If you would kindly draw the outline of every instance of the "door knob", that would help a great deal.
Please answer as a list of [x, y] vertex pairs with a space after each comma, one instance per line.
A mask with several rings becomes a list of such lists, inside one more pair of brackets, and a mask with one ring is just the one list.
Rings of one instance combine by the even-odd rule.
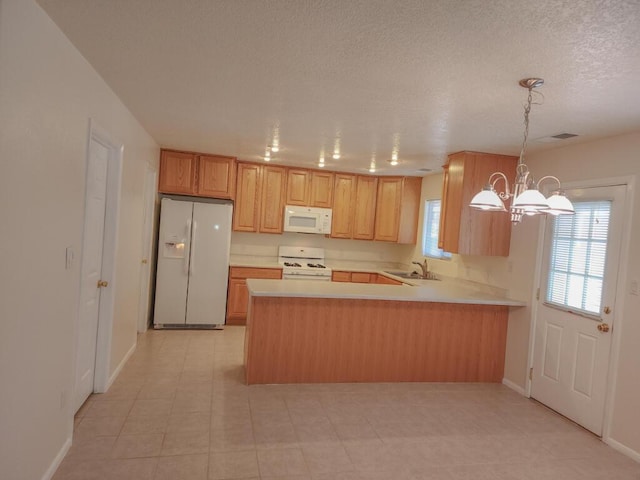
[[606, 314], [610, 314], [611, 312], [611, 308], [609, 306], [605, 306], [603, 310], [604, 313]]
[[97, 283], [97, 288], [106, 287], [108, 286], [108, 282], [107, 281], [99, 280]]
[[610, 331], [610, 326], [606, 323], [600, 323], [597, 327], [597, 329], [601, 332], [606, 333]]
[[143, 264], [147, 264], [148, 262], [148, 260], [146, 259], [142, 259], [141, 263]]

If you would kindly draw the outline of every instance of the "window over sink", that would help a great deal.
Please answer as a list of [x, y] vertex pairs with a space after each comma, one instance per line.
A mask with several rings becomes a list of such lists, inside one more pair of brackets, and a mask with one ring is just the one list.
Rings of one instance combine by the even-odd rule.
[[424, 256], [443, 259], [451, 259], [451, 253], [443, 251], [444, 250], [438, 248], [438, 242], [440, 218], [441, 206], [441, 200], [437, 199], [433, 200], [425, 200], [423, 229], [422, 252]]

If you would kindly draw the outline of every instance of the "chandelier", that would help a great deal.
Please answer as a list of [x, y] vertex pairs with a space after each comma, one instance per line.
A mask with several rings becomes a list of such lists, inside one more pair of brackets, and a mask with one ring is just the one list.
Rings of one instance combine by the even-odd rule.
[[[501, 172], [495, 172], [490, 175], [488, 182], [483, 189], [473, 197], [470, 203], [470, 207], [486, 211], [493, 211], [510, 212], [512, 225], [520, 223], [524, 215], [531, 215], [548, 214], [552, 215], [571, 214], [575, 213], [573, 205], [561, 189], [561, 184], [558, 178], [554, 176], [544, 176], [536, 183], [524, 161], [529, 129], [529, 114], [531, 109], [533, 89], [543, 85], [544, 80], [539, 78], [529, 78], [519, 81], [520, 85], [528, 90], [528, 98], [524, 110], [524, 124], [525, 128], [522, 146], [516, 169], [516, 175], [512, 190], [510, 190], [509, 182], [505, 174]], [[540, 191], [540, 185], [546, 181], [556, 181], [557, 187], [547, 199]], [[504, 191], [498, 193], [495, 188], [501, 178], [504, 182]], [[512, 199], [510, 209], [505, 208], [504, 201]]]

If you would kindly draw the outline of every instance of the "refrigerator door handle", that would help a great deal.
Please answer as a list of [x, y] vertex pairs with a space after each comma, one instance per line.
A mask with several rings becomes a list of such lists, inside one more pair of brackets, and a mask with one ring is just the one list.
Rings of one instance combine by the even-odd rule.
[[[186, 233], [186, 235], [185, 246], [189, 244], [191, 240], [191, 226], [192, 220], [188, 218], [187, 223], [185, 227]], [[187, 275], [189, 274], [189, 268], [190, 256], [184, 255], [183, 258], [183, 266], [184, 274]]]
[[190, 267], [189, 271], [191, 276], [194, 274], [195, 268], [195, 263], [193, 260], [195, 253], [196, 236], [197, 225], [197, 221], [194, 220], [193, 222], [191, 239], [190, 260]]

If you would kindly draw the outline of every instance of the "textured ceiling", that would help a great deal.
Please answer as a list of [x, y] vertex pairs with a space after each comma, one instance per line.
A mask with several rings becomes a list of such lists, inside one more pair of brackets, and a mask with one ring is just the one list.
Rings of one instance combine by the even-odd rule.
[[[640, 2], [636, 0], [542, 0], [535, 2], [516, 0], [181, 0], [38, 0], [42, 6], [161, 146], [232, 155], [244, 160], [261, 160], [267, 145], [277, 136], [281, 147], [273, 162], [313, 167], [324, 150], [328, 169], [366, 172], [373, 156], [380, 174], [419, 174], [418, 168], [439, 169], [447, 154], [463, 149], [508, 154], [519, 154], [523, 128], [522, 116], [527, 91], [518, 86], [518, 79], [533, 76], [544, 77], [544, 105], [532, 107], [530, 140], [570, 131], [580, 137], [552, 144], [530, 141], [531, 151], [640, 129]], [[387, 162], [395, 149], [401, 163], [394, 168]], [[337, 142], [341, 153], [340, 161], [331, 158]]]

